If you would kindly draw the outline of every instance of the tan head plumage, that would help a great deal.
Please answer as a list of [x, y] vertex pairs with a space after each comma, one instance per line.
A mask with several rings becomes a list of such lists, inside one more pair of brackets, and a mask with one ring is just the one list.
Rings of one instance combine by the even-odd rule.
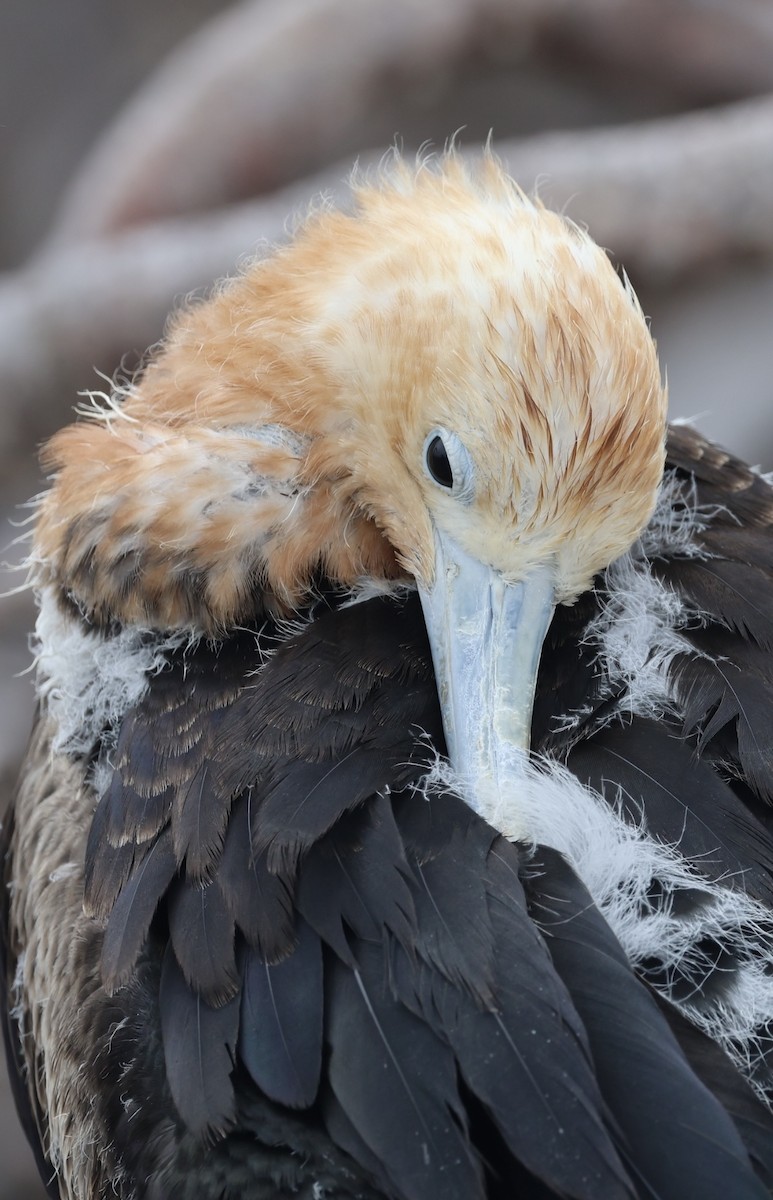
[[[635, 297], [584, 232], [525, 197], [490, 156], [471, 174], [450, 154], [435, 168], [396, 164], [374, 185], [356, 184], [354, 214], [317, 210], [290, 244], [176, 316], [161, 349], [109, 419], [81, 421], [57, 434], [44, 453], [55, 480], [39, 514], [35, 547], [38, 581], [60, 585], [94, 619], [218, 631], [245, 620], [264, 604], [286, 609], [299, 605], [317, 571], [348, 587], [364, 577], [430, 579], [434, 570], [433, 523], [511, 580], [545, 559], [555, 563], [557, 599], [567, 602], [588, 587], [594, 574], [631, 545], [652, 511], [663, 468], [665, 405], [655, 350]], [[453, 491], [438, 485], [425, 468], [426, 439], [437, 430], [445, 436], [457, 477]]]

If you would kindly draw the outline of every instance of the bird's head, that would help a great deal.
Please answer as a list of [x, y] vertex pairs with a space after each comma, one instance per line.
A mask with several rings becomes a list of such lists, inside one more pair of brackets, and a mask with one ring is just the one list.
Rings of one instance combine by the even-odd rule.
[[47, 455], [56, 477], [37, 524], [39, 579], [64, 589], [92, 618], [165, 627], [192, 625], [211, 633], [243, 621], [262, 606], [299, 607], [319, 572], [347, 588], [365, 578], [415, 578], [424, 604], [452, 754], [464, 771], [478, 770], [482, 731], [464, 713], [484, 705], [490, 727], [524, 745], [539, 651], [555, 603], [572, 603], [599, 571], [632, 545], [652, 512], [664, 465], [665, 397], [653, 343], [634, 295], [585, 232], [526, 197], [489, 157], [473, 176], [451, 155], [435, 170], [397, 165], [375, 186], [356, 185], [352, 215], [319, 209], [290, 244], [176, 317], [163, 347], [107, 420], [78, 423], [56, 436]]

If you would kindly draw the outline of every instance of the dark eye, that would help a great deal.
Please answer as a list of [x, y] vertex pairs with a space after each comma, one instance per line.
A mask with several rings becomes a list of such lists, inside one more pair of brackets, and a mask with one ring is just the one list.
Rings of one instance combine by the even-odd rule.
[[475, 466], [470, 454], [458, 435], [454, 431], [438, 426], [428, 432], [423, 444], [424, 466], [426, 473], [433, 482], [453, 494], [454, 500], [462, 504], [472, 504], [475, 492]]
[[426, 450], [426, 461], [429, 474], [437, 483], [446, 488], [452, 488], [454, 480], [451, 466], [445, 446], [441, 437], [436, 435], [428, 444]]

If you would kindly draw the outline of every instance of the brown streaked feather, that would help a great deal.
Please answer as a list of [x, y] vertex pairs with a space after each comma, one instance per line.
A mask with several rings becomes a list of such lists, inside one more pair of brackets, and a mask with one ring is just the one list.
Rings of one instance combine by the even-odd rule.
[[11, 848], [13, 841], [13, 802], [2, 814], [2, 826], [0, 830], [0, 1017], [11, 1091], [20, 1122], [33, 1153], [36, 1165], [51, 1200], [59, 1200], [60, 1192], [55, 1172], [44, 1148], [47, 1142], [46, 1113], [34, 1091], [29, 1086], [29, 1071], [24, 1058], [18, 1008], [20, 996], [16, 994], [14, 983], [19, 965], [18, 960], [19, 947], [12, 944], [12, 925], [9, 919], [9, 907], [12, 863]]
[[34, 1102], [45, 1115], [43, 1151], [56, 1165], [63, 1200], [101, 1194], [118, 1168], [109, 1147], [98, 1156], [84, 1150], [84, 1145], [103, 1143], [103, 1131], [93, 1105], [93, 1085], [83, 1072], [83, 1050], [106, 1002], [100, 976], [101, 927], [82, 912], [83, 860], [94, 798], [84, 783], [82, 762], [51, 754], [52, 725], [43, 717], [32, 736], [15, 806], [16, 820], [11, 848], [14, 878], [27, 880], [24, 889], [13, 889], [9, 909], [9, 924], [25, 953], [25, 971], [18, 1013], [27, 1034], [20, 1044]]

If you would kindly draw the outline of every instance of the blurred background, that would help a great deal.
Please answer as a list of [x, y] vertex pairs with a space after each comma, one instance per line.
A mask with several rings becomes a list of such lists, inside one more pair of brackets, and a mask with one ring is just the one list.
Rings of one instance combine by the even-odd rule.
[[[40, 489], [34, 449], [68, 418], [80, 391], [104, 388], [118, 367], [130, 370], [162, 332], [165, 314], [185, 297], [286, 235], [287, 223], [320, 189], [344, 196], [346, 174], [356, 156], [365, 166], [396, 142], [409, 155], [427, 142], [439, 148], [457, 130], [463, 151], [473, 155], [492, 130], [495, 147], [519, 182], [583, 223], [630, 275], [651, 321], [667, 373], [674, 416], [695, 418], [704, 432], [767, 471], [773, 468], [773, 92], [773, 7], [765, 0], [256, 0], [234, 6], [201, 0], [5, 0], [0, 22], [0, 498], [5, 543], [14, 543], [26, 501]], [[22, 590], [0, 602], [0, 768], [8, 795], [33, 718], [27, 634], [34, 621], [32, 598]], [[42, 1198], [0, 1067], [0, 1200]], [[1, 576], [4, 591], [18, 588], [24, 546], [10, 544]]]

